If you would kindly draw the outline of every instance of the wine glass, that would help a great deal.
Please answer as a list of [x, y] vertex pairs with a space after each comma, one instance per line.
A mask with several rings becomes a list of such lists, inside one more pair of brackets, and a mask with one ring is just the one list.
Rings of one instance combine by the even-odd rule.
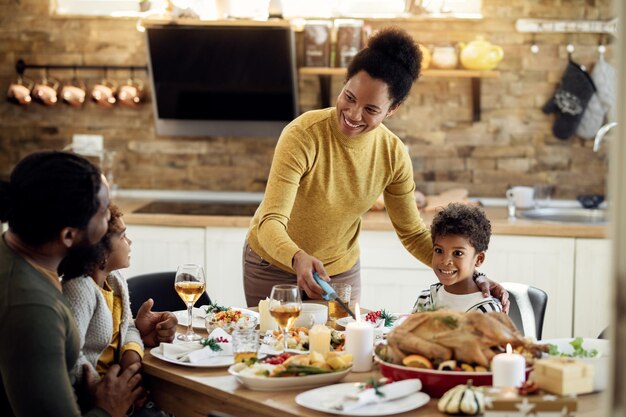
[[192, 320], [192, 312], [193, 306], [205, 290], [205, 275], [202, 266], [195, 264], [185, 264], [178, 267], [174, 284], [176, 292], [187, 305], [188, 326], [185, 334], [178, 334], [177, 339], [185, 341], [196, 341], [202, 338], [198, 335], [193, 331]]
[[274, 285], [271, 292], [270, 299], [270, 314], [276, 321], [283, 335], [283, 347], [286, 351], [288, 347], [288, 331], [301, 313], [302, 305], [299, 288], [295, 285]]

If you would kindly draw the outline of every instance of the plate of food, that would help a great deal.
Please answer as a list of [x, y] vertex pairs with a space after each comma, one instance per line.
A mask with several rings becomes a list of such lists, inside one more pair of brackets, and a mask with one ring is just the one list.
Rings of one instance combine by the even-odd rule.
[[492, 374], [489, 368], [491, 360], [496, 354], [504, 352], [506, 344], [510, 344], [514, 350], [524, 356], [527, 364], [526, 375], [530, 372], [535, 359], [540, 358], [548, 349], [548, 345], [534, 343], [524, 338], [506, 314], [497, 312], [485, 313], [476, 312], [464, 313], [448, 310], [436, 310], [413, 314], [389, 333], [387, 341], [376, 346], [375, 357], [383, 376], [396, 380], [419, 378], [423, 384], [423, 391], [433, 397], [440, 397], [447, 391], [457, 385], [464, 384], [471, 379], [474, 386], [492, 385]]
[[[245, 308], [233, 307], [225, 307], [215, 303], [208, 305], [203, 305], [199, 307], [194, 307], [192, 311], [192, 326], [196, 329], [207, 329], [207, 325], [206, 322], [207, 316], [213, 316], [220, 312], [233, 311], [239, 311], [247, 316], [255, 318], [258, 323], [259, 317], [259, 313]], [[179, 325], [188, 326], [188, 319], [187, 310], [180, 310], [172, 312], [177, 317]], [[223, 320], [224, 324], [227, 321]]]
[[[297, 353], [308, 352], [309, 348], [309, 329], [304, 327], [293, 327], [288, 332], [288, 351]], [[277, 330], [268, 330], [263, 338], [260, 352], [268, 354], [277, 354], [283, 352], [283, 334]], [[343, 332], [331, 329], [331, 334], [329, 350], [338, 351], [342, 351], [345, 343], [345, 337]]]
[[264, 391], [291, 390], [330, 384], [340, 381], [350, 372], [352, 365], [352, 356], [348, 354], [329, 352], [324, 355], [314, 352], [306, 354], [294, 354], [286, 353], [276, 356], [269, 356], [264, 359], [250, 363], [238, 363], [230, 367], [228, 371], [239, 382], [251, 390]]

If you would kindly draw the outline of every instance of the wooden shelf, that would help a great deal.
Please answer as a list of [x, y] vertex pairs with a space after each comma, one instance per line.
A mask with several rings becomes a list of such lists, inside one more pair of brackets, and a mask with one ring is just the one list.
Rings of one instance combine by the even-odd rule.
[[[481, 120], [481, 105], [480, 101], [481, 89], [481, 79], [486, 78], [498, 78], [500, 74], [498, 71], [484, 71], [457, 69], [444, 70], [442, 69], [432, 69], [422, 71], [422, 77], [427, 78], [468, 78], [471, 80], [472, 102], [472, 119], [476, 122]], [[301, 67], [299, 70], [299, 75], [310, 75], [319, 77], [321, 91], [322, 107], [330, 107], [331, 76], [342, 76], [346, 74], [346, 68], [322, 67]]]
[[[422, 72], [422, 76], [428, 78], [478, 78], [498, 78], [500, 73], [497, 71], [483, 71], [459, 69], [451, 69], [447, 70], [441, 69], [427, 69]], [[299, 75], [325, 75], [334, 76], [345, 75], [346, 71], [346, 68], [325, 67], [299, 67]]]

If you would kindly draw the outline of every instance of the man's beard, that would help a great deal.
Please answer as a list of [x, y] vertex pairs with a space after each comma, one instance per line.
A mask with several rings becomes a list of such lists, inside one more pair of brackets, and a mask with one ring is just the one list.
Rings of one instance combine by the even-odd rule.
[[71, 246], [68, 250], [67, 254], [60, 264], [58, 270], [59, 276], [63, 275], [64, 280], [75, 278], [84, 275], [93, 275], [94, 272], [104, 260], [102, 254], [104, 253], [99, 242], [95, 244], [90, 243], [86, 235], [82, 240]]

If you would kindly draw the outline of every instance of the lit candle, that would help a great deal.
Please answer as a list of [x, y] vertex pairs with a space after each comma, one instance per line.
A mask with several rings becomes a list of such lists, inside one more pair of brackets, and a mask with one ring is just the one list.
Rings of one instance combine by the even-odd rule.
[[260, 324], [259, 322], [261, 336], [265, 334], [268, 330], [278, 330], [278, 326], [276, 322], [270, 313], [270, 302], [269, 298], [260, 301], [258, 307], [260, 315]]
[[353, 363], [352, 372], [367, 372], [371, 370], [372, 366], [373, 356], [374, 328], [369, 324], [360, 320], [360, 311], [358, 303], [355, 306], [356, 321], [347, 324], [345, 334], [345, 351], [353, 355]]
[[493, 375], [493, 386], [508, 388], [521, 386], [525, 381], [525, 360], [523, 356], [512, 352], [511, 344], [507, 344], [506, 353], [499, 354], [494, 357], [491, 363], [491, 368]]
[[323, 355], [330, 351], [331, 330], [327, 326], [320, 324], [316, 324], [310, 329], [309, 334], [309, 352], [317, 352]]

